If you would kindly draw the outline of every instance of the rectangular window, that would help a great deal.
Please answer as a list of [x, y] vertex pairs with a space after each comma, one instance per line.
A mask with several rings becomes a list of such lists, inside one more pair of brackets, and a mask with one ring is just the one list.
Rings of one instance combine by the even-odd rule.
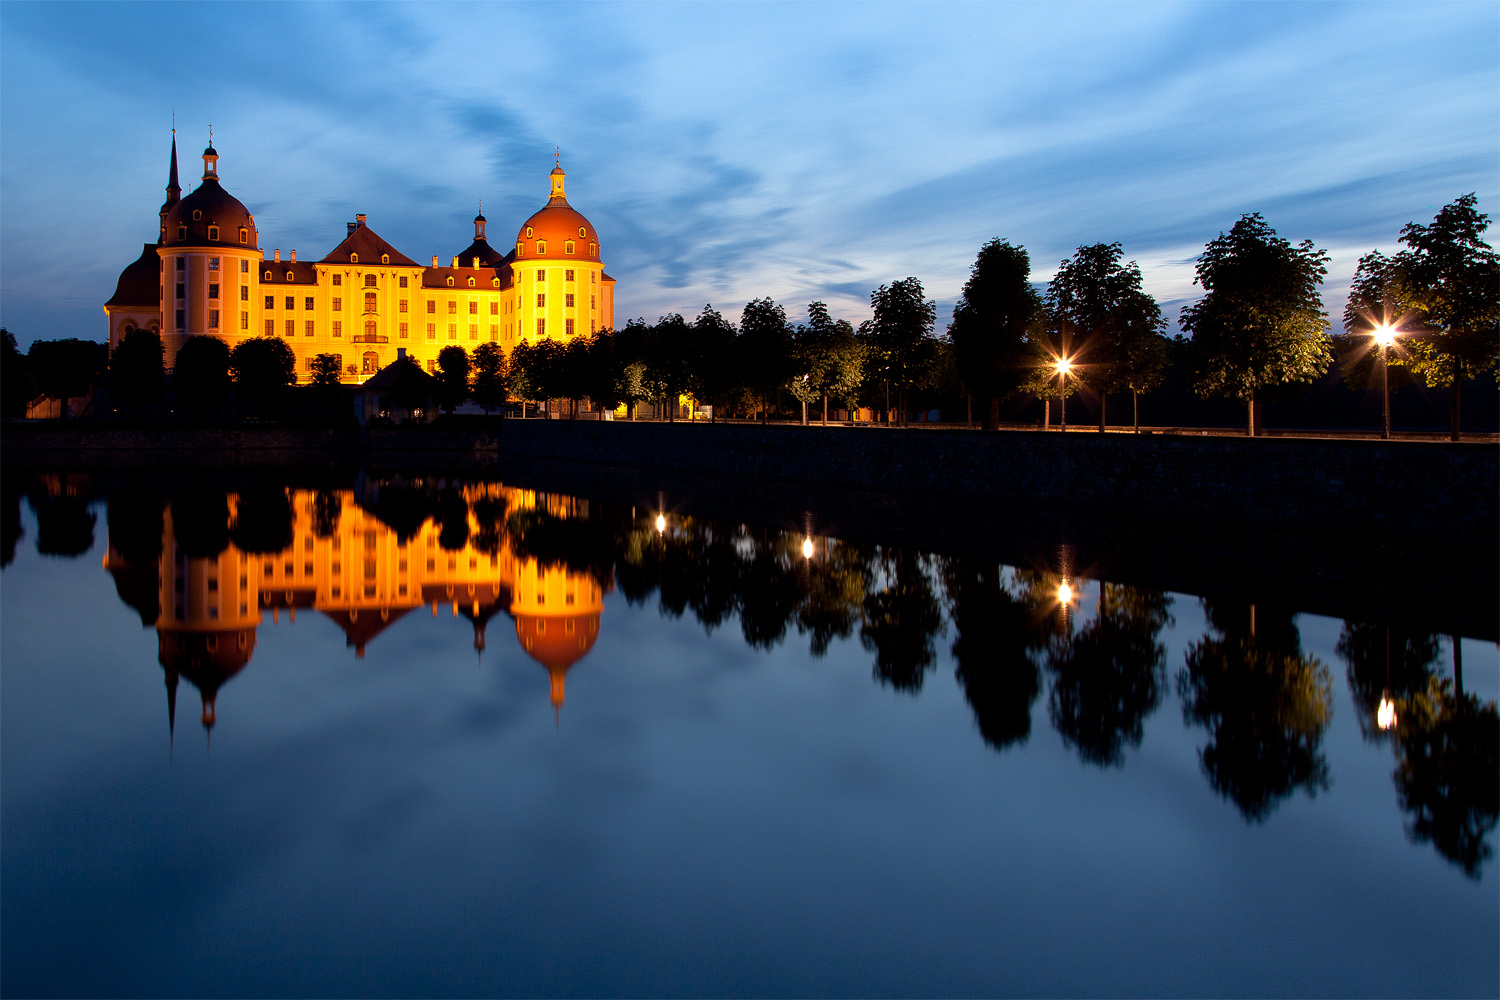
[[540, 269], [535, 272], [537, 282], [544, 282], [546, 273], [544, 269]]
[[275, 297], [271, 295], [266, 295], [264, 301], [264, 308], [268, 310], [274, 309]]
[[539, 307], [544, 307], [546, 298], [545, 293], [538, 293], [536, 297], [536, 305]]
[[456, 315], [458, 310], [457, 309], [458, 304], [456, 300], [450, 300], [447, 304], [447, 312], [451, 315]]
[[240, 329], [244, 331], [248, 331], [249, 312], [242, 311], [240, 314]]
[[565, 334], [569, 337], [573, 337], [575, 330], [575, 321], [571, 318], [567, 318], [565, 321]]
[[332, 274], [332, 285], [336, 287], [341, 286], [342, 280], [342, 275], [338, 274]]
[[332, 323], [332, 337], [341, 337], [341, 330], [342, 326], [341, 321], [335, 320]]
[[473, 341], [478, 339], [478, 324], [471, 324], [469, 326], [469, 339]]
[[313, 337], [315, 334], [315, 326], [313, 320], [306, 320], [304, 324], [305, 336], [308, 337]]
[[399, 325], [399, 337], [402, 339], [408, 339], [408, 324], [402, 321]]
[[595, 307], [596, 302], [595, 301], [595, 296], [591, 294], [590, 299], [590, 303], [591, 309]]
[[565, 307], [572, 308], [575, 304], [575, 297], [573, 293], [567, 293], [565, 296]]
[[179, 255], [176, 259], [176, 271], [185, 271], [185, 257]]
[[572, 269], [565, 269], [565, 282], [574, 282], [575, 278], [575, 271]]
[[217, 329], [219, 326], [219, 310], [209, 310], [209, 325], [210, 329]]
[[241, 285], [239, 288], [239, 299], [242, 301], [248, 301], [249, 295], [249, 290], [248, 285]]
[[492, 316], [498, 315], [498, 310], [499, 304], [496, 300], [489, 303], [489, 314]]
[[241, 259], [239, 263], [239, 267], [240, 273], [249, 273], [249, 264], [248, 260]]
[[266, 319], [264, 322], [264, 336], [269, 337], [274, 336], [274, 320], [270, 319]]
[[185, 283], [176, 283], [176, 297], [179, 301], [185, 298]]
[[436, 311], [436, 302], [433, 300], [428, 300], [426, 304], [426, 312], [433, 315]]
[[538, 337], [545, 337], [545, 319], [536, 319], [536, 332]]
[[448, 340], [457, 340], [457, 323], [450, 323], [448, 326]]
[[210, 283], [208, 286], [208, 297], [211, 299], [217, 299], [220, 297], [219, 292], [220, 287], [218, 283]]
[[399, 279], [399, 288], [408, 288], [408, 276], [401, 276]]
[[596, 282], [596, 275], [594, 272], [590, 272], [590, 283], [593, 284]]
[[498, 338], [498, 331], [499, 329], [498, 324], [490, 324], [489, 330], [490, 340], [495, 342]]
[[290, 319], [285, 321], [285, 335], [288, 339], [294, 337], [295, 333], [295, 321]]
[[435, 339], [435, 330], [436, 328], [434, 323], [428, 323], [426, 326], [426, 337], [429, 341]]
[[468, 303], [469, 308], [468, 311], [470, 315], [477, 315], [478, 311], [478, 304], [475, 300]]
[[315, 308], [314, 299], [313, 297], [304, 297], [304, 308], [310, 311]]
[[[436, 373], [436, 361], [430, 358], [427, 363], [428, 371], [430, 373]], [[432, 560], [428, 560], [428, 568], [432, 569]]]
[[341, 311], [342, 307], [342, 301], [340, 297], [334, 297], [332, 300], [332, 311]]
[[285, 308], [292, 311], [295, 307], [295, 296], [285, 296]]
[[408, 299], [400, 299], [398, 303], [398, 311], [401, 313], [408, 313]]
[[209, 257], [208, 269], [211, 271], [216, 271], [220, 270], [220, 257]]

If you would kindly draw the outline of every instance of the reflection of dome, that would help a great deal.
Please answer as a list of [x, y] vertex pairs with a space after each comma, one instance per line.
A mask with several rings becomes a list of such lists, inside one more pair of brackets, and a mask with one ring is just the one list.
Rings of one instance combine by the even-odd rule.
[[[551, 196], [547, 205], [528, 219], [519, 231], [516, 240], [518, 248], [516, 259], [571, 259], [598, 260], [598, 236], [591, 224], [583, 215], [569, 206], [564, 193], [564, 173], [559, 166], [551, 174]], [[570, 242], [574, 252], [568, 252]]]
[[211, 727], [215, 720], [215, 699], [218, 688], [239, 672], [250, 660], [255, 647], [256, 630], [252, 627], [234, 630], [208, 631], [159, 630], [159, 661], [169, 674], [169, 690], [175, 690], [175, 677], [180, 674], [200, 690], [203, 702], [202, 721], [205, 727]]
[[[203, 246], [222, 245], [244, 246], [254, 250], [258, 246], [253, 217], [245, 206], [221, 187], [216, 172], [217, 154], [211, 146], [205, 150], [205, 177], [198, 188], [171, 207], [166, 220], [165, 245]], [[209, 239], [209, 227], [217, 227], [216, 239]], [[185, 228], [185, 237], [178, 238], [179, 227]]]
[[516, 633], [523, 650], [547, 669], [551, 678], [551, 701], [555, 708], [564, 702], [564, 681], [567, 670], [590, 651], [598, 636], [600, 615], [596, 613], [567, 616], [544, 616], [524, 614], [516, 616]]

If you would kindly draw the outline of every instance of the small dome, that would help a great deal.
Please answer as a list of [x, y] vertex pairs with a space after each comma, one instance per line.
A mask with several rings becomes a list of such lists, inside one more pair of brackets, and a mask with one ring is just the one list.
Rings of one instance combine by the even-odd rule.
[[[201, 246], [224, 245], [258, 249], [258, 242], [253, 217], [242, 203], [224, 190], [215, 178], [204, 179], [198, 188], [173, 205], [167, 215], [164, 246]], [[210, 239], [209, 227], [217, 227], [217, 239]], [[246, 232], [245, 243], [239, 239], [242, 227]], [[183, 228], [186, 235], [178, 237]]]
[[210, 144], [204, 151], [203, 155], [206, 157], [212, 156], [216, 157], [218, 155], [217, 152]]

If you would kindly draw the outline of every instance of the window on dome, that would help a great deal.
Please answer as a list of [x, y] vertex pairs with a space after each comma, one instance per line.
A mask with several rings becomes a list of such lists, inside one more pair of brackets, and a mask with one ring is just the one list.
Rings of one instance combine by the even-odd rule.
[[529, 238], [533, 237], [534, 233], [533, 227], [528, 226], [525, 230], [525, 237]]
[[538, 240], [536, 244], [536, 252], [539, 254], [546, 254], [546, 242], [543, 240]]
[[215, 226], [210, 226], [208, 229], [208, 239], [212, 241], [217, 241], [219, 238], [219, 227]]
[[446, 285], [449, 287], [453, 287], [454, 284], [454, 280], [452, 276], [448, 276], [446, 279]]
[[586, 228], [581, 226], [578, 231], [580, 238], [586, 238], [587, 234]]
[[350, 257], [350, 263], [358, 263], [359, 258], [357, 253], [351, 252]]
[[565, 254], [572, 255], [575, 253], [575, 243], [570, 240], [565, 242]]
[[201, 210], [193, 210], [193, 221], [201, 221]]
[[185, 226], [179, 226], [177, 238], [180, 240], [186, 239], [187, 232]]
[[591, 243], [589, 248], [589, 252], [590, 258], [597, 258], [597, 244]]
[[[242, 244], [248, 244], [248, 235], [247, 231], [243, 226], [239, 230], [239, 242]], [[247, 263], [246, 261], [241, 263]]]

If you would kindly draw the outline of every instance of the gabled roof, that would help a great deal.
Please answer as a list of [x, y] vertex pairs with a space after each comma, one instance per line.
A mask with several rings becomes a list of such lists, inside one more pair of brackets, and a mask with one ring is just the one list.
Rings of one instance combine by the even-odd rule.
[[261, 260], [260, 265], [262, 283], [303, 284], [317, 284], [317, 275], [314, 263], [306, 261], [289, 261]]
[[414, 360], [408, 359], [392, 362], [358, 386], [358, 392], [389, 390], [396, 386], [399, 379], [413, 379], [422, 392], [436, 392], [437, 379], [423, 370]]
[[[417, 263], [399, 251], [363, 223], [359, 223], [353, 231], [319, 263], [330, 264], [341, 264], [356, 263], [364, 265], [387, 263], [393, 265], [416, 267]], [[357, 262], [351, 259], [353, 254], [358, 256]], [[388, 255], [389, 261], [383, 261], [382, 257]]]
[[104, 304], [108, 306], [160, 306], [160, 277], [161, 259], [157, 252], [157, 244], [144, 244], [142, 254], [121, 273], [114, 295]]

